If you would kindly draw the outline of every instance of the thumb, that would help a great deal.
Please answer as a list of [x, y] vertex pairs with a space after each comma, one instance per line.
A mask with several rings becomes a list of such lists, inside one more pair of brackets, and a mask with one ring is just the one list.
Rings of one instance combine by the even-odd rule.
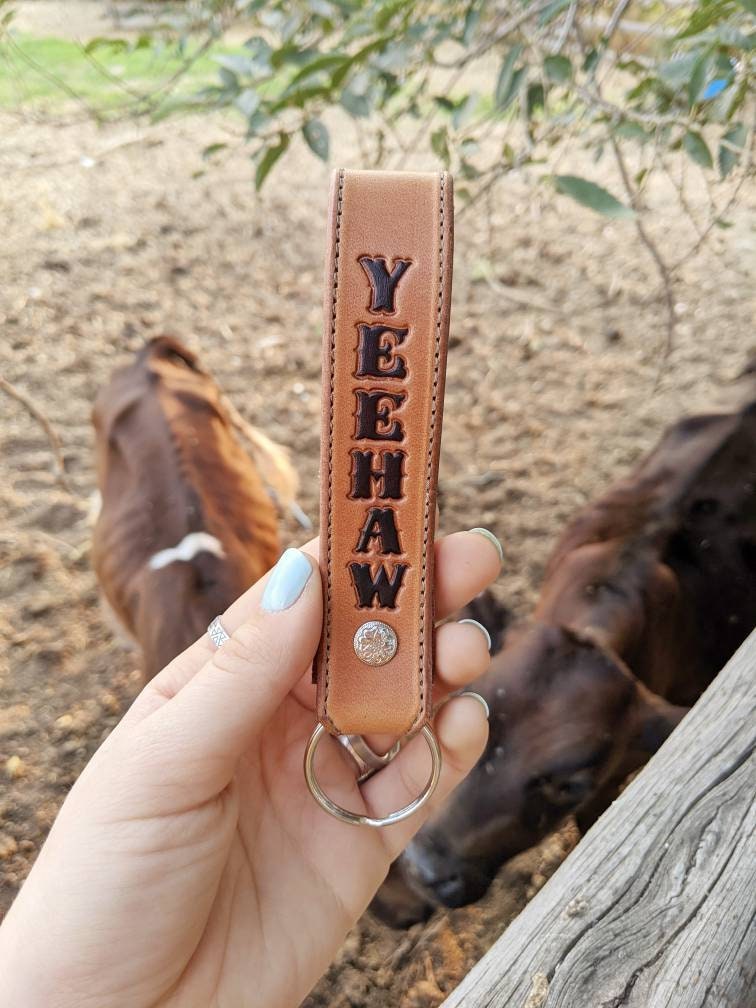
[[312, 662], [320, 635], [322, 616], [322, 587], [316, 561], [299, 549], [287, 549], [265, 580], [252, 588], [252, 605], [246, 619], [183, 688], [135, 729], [145, 729], [151, 737], [150, 760], [160, 766], [163, 783], [169, 783], [178, 769], [183, 797], [190, 801], [203, 801], [228, 785], [241, 755], [249, 748]]

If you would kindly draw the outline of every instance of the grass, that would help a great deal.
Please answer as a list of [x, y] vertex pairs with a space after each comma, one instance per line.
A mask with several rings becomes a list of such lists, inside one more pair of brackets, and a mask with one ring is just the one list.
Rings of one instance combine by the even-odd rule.
[[[53, 108], [74, 101], [86, 104], [94, 113], [106, 114], [139, 107], [141, 97], [158, 96], [155, 100], [165, 106], [218, 81], [218, 64], [213, 56], [228, 50], [219, 47], [198, 55], [196, 50], [182, 53], [174, 46], [158, 48], [132, 43], [104, 40], [93, 48], [68, 40], [14, 34], [0, 40], [0, 108], [17, 108], [22, 105]], [[173, 80], [193, 55], [197, 56], [182, 76]]]

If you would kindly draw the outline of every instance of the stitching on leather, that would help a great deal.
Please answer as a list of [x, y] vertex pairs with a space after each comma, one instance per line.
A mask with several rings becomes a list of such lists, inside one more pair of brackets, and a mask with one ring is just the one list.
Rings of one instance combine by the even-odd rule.
[[332, 309], [330, 343], [329, 416], [328, 459], [328, 484], [327, 495], [328, 517], [326, 613], [325, 626], [324, 669], [325, 678], [324, 691], [324, 712], [326, 721], [336, 731], [337, 729], [328, 712], [329, 687], [332, 584], [332, 542], [333, 522], [332, 518], [333, 448], [335, 365], [335, 348], [340, 238], [345, 172], [342, 168], [339, 175], [336, 222], [334, 265], [332, 283]]
[[445, 225], [445, 187], [446, 173], [441, 172], [440, 177], [439, 220], [439, 265], [433, 386], [429, 432], [424, 503], [424, 523], [420, 612], [420, 649], [419, 656], [420, 706], [409, 732], [416, 728], [422, 717], [425, 706], [425, 605], [427, 585], [427, 566], [426, 562], [430, 527], [430, 495], [432, 478], [440, 363], [445, 264], [446, 256]]

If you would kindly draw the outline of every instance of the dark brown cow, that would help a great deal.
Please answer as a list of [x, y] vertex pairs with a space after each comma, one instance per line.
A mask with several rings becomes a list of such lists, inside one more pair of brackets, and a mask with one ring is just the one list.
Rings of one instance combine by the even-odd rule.
[[437, 817], [421, 831], [391, 873], [373, 908], [392, 923], [407, 923], [424, 915], [434, 905], [460, 906], [481, 897], [503, 861], [538, 842], [570, 813], [584, 830], [614, 799], [622, 782], [657, 749], [756, 624], [756, 400], [752, 389], [749, 404], [729, 414], [697, 416], [675, 424], [637, 470], [571, 521], [552, 554], [532, 622], [512, 631], [479, 688], [491, 707], [490, 740], [482, 760]]
[[[177, 341], [163, 336], [143, 347], [132, 364], [119, 370], [98, 397], [93, 416], [96, 431], [97, 473], [102, 505], [94, 532], [93, 559], [100, 585], [117, 618], [142, 647], [144, 676], [148, 679], [204, 632], [210, 620], [274, 564], [280, 552], [276, 509], [260, 475], [259, 465], [246, 454], [236, 436], [230, 408], [212, 378], [198, 366], [196, 357]], [[281, 450], [252, 429], [259, 455], [293, 487], [291, 471]]]

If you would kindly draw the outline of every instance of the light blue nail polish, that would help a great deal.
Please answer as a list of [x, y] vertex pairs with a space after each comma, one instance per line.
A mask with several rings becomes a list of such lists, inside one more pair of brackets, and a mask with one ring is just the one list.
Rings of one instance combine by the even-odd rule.
[[491, 652], [492, 643], [490, 635], [485, 626], [475, 619], [467, 618], [458, 621], [459, 624], [469, 624], [478, 628], [486, 638], [488, 651]]
[[499, 555], [500, 563], [503, 564], [504, 558], [503, 548], [498, 538], [488, 529], [477, 527], [469, 530], [471, 532], [482, 536], [494, 545]]
[[260, 607], [266, 612], [279, 612], [291, 607], [298, 599], [311, 575], [313, 568], [307, 557], [299, 549], [289, 548], [284, 552], [271, 572], [265, 587]]

